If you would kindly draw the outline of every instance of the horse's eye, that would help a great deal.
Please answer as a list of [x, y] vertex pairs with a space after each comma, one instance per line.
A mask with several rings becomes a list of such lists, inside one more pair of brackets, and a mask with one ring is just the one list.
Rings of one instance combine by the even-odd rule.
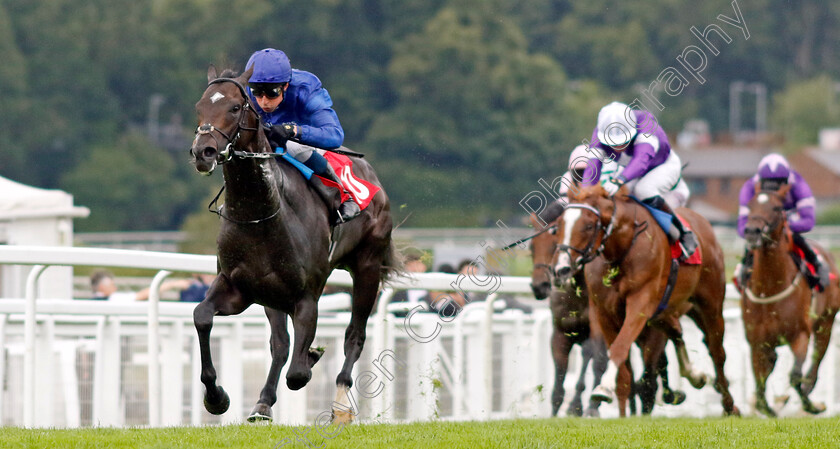
[[239, 105], [234, 105], [231, 110], [232, 113], [238, 112], [241, 108], [241, 106]]
[[590, 231], [594, 229], [594, 225], [590, 223], [587, 223], [584, 228], [585, 231]]
[[556, 235], [557, 231], [557, 228], [555, 227], [551, 227], [548, 232], [552, 235]]
[[783, 211], [785, 209], [781, 206], [778, 206], [773, 208], [773, 211], [779, 213]]

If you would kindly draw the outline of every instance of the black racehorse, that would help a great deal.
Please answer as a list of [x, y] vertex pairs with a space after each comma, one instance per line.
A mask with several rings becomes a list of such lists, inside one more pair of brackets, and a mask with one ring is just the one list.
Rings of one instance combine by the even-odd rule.
[[[206, 386], [205, 407], [212, 414], [222, 414], [229, 408], [229, 396], [216, 382], [217, 376], [211, 360], [210, 335], [214, 315], [236, 315], [255, 303], [263, 306], [271, 327], [270, 347], [272, 360], [268, 376], [257, 403], [248, 420], [270, 420], [281, 369], [289, 357], [290, 341], [286, 319], [291, 316], [295, 338], [292, 358], [286, 378], [287, 386], [294, 391], [304, 387], [311, 378], [311, 369], [324, 351], [310, 348], [316, 333], [318, 300], [331, 271], [336, 268], [348, 269], [354, 279], [351, 322], [346, 330], [344, 348], [345, 362], [336, 380], [337, 390], [333, 411], [338, 420], [348, 420], [359, 411], [351, 409], [348, 399], [352, 369], [364, 346], [367, 322], [382, 282], [399, 270], [401, 265], [391, 238], [392, 220], [389, 201], [384, 190], [379, 190], [359, 217], [335, 228], [331, 228], [327, 206], [298, 171], [286, 162], [277, 160], [261, 129], [258, 116], [249, 100], [244, 87], [251, 74], [250, 70], [238, 77], [226, 70], [218, 78], [212, 65], [208, 71], [208, 87], [196, 105], [198, 128], [191, 149], [194, 165], [199, 173], [207, 175], [222, 163], [225, 189], [224, 205], [218, 212], [222, 218], [218, 239], [218, 275], [203, 301], [196, 306], [194, 316], [201, 351], [201, 381]], [[354, 175], [378, 186], [379, 182], [371, 166], [364, 159], [352, 158]]]

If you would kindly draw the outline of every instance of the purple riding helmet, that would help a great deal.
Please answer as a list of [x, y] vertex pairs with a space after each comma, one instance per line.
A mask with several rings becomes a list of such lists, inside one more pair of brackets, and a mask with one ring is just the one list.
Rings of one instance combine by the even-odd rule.
[[788, 183], [791, 173], [790, 166], [786, 159], [781, 155], [776, 153], [772, 153], [762, 158], [759, 164], [758, 176], [761, 181], [762, 188], [767, 188], [775, 190], [779, 188], [782, 184]]

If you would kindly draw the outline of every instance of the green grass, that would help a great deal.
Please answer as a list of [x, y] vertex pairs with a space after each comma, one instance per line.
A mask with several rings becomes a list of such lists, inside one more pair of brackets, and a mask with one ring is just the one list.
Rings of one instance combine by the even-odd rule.
[[[328, 427], [323, 430], [337, 434], [330, 438], [325, 438], [312, 429], [306, 434], [306, 429], [275, 425], [245, 425], [150, 429], [124, 429], [34, 430], [15, 428], [0, 428], [0, 445], [5, 449], [30, 448], [120, 448], [133, 449], [230, 448], [267, 449], [316, 447], [353, 449], [418, 448], [470, 449], [477, 448], [521, 448], [525, 449], [560, 448], [798, 448], [808, 449], [837, 448], [840, 441], [840, 418], [803, 418], [774, 420], [753, 418], [681, 419], [649, 418], [631, 418], [618, 420], [572, 419], [518, 420], [482, 422], [439, 422], [395, 425], [385, 424], [350, 425], [344, 428]], [[304, 434], [309, 441], [297, 439]]]

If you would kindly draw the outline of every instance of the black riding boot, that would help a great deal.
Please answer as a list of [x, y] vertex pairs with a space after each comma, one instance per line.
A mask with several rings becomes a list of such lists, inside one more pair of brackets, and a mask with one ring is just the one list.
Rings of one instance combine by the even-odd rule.
[[[360, 206], [356, 203], [351, 195], [345, 189], [344, 191], [347, 195], [348, 199], [340, 204], [337, 209], [338, 215], [338, 223], [344, 223], [358, 216], [361, 212]], [[343, 190], [343, 185], [331, 165], [327, 165], [326, 170], [322, 173], [317, 174], [334, 182]]]
[[801, 234], [793, 232], [793, 241], [795, 245], [802, 249], [806, 261], [816, 268], [817, 272], [816, 276], [812, 275], [808, 269], [804, 266], [804, 270], [809, 280], [809, 285], [813, 288], [818, 286], [820, 292], [825, 290], [829, 282], [829, 270], [827, 264], [820, 261], [816, 253]]
[[685, 229], [681, 221], [676, 214], [662, 197], [657, 195], [642, 201], [650, 206], [672, 215], [671, 222], [672, 226], [667, 233], [671, 242], [679, 241], [682, 247], [684, 255], [687, 257], [694, 253], [698, 245], [696, 238], [693, 231]]

